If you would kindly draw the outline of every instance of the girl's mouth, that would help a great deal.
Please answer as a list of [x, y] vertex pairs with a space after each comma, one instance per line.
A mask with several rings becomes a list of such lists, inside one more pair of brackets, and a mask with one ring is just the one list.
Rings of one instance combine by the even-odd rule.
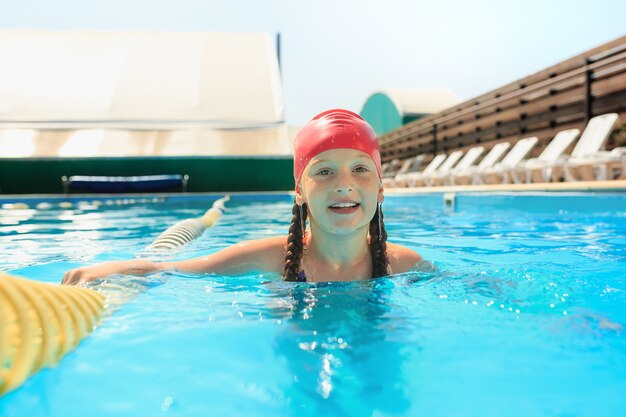
[[354, 213], [358, 209], [360, 205], [359, 203], [351, 202], [348, 202], [344, 203], [337, 203], [333, 204], [328, 208], [333, 212], [339, 214], [349, 214]]

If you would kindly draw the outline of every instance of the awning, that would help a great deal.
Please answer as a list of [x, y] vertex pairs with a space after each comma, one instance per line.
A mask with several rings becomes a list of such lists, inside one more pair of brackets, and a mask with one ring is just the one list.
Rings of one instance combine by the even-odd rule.
[[0, 30], [0, 127], [15, 128], [87, 128], [179, 129], [194, 126], [221, 129], [246, 129], [280, 125], [283, 121], [283, 92], [273, 35], [262, 33], [180, 33], [11, 30]]

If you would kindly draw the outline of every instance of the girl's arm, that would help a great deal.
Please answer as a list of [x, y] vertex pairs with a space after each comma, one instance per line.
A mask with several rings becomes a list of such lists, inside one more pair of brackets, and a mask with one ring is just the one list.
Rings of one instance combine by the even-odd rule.
[[284, 265], [286, 242], [286, 237], [274, 237], [244, 242], [232, 246], [213, 254], [188, 260], [169, 262], [156, 262], [135, 259], [124, 261], [112, 261], [74, 269], [67, 272], [62, 279], [62, 284], [75, 284], [84, 283], [113, 274], [144, 275], [157, 271], [176, 270], [188, 272], [209, 273], [216, 273], [226, 275], [237, 275], [252, 271], [278, 272], [282, 274]]
[[424, 261], [421, 256], [411, 249], [400, 245], [387, 242], [387, 251], [393, 275], [406, 272], [410, 270], [418, 264]]

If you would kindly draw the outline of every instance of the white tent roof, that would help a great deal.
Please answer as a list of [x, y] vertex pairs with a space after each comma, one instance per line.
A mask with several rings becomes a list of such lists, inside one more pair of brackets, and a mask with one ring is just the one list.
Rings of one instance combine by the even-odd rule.
[[431, 88], [396, 89], [392, 88], [386, 89], [378, 92], [388, 96], [394, 103], [396, 107], [401, 114], [434, 114], [460, 103], [461, 99], [449, 89], [441, 87], [435, 87]]
[[191, 125], [215, 128], [254, 128], [281, 124], [283, 120], [283, 94], [274, 40], [271, 35], [259, 33], [182, 33], [0, 30], [0, 124], [25, 126], [32, 123], [36, 127], [99, 127], [164, 128]]
[[0, 128], [0, 159], [9, 158], [48, 158], [131, 157], [211, 156], [292, 156], [293, 133], [288, 126], [282, 125], [261, 129], [228, 129], [224, 130], [200, 128], [193, 128], [162, 130], [107, 129], [98, 128], [76, 129], [56, 129]]

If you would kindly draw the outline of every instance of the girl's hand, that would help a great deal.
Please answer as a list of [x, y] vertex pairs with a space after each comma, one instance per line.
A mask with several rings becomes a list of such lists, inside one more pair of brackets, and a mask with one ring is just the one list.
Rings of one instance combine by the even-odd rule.
[[90, 266], [77, 268], [66, 272], [62, 280], [62, 285], [72, 285], [85, 283], [114, 274], [129, 274], [144, 275], [147, 273], [158, 269], [158, 266], [152, 262], [140, 260], [130, 260], [126, 261], [116, 261], [106, 262]]

